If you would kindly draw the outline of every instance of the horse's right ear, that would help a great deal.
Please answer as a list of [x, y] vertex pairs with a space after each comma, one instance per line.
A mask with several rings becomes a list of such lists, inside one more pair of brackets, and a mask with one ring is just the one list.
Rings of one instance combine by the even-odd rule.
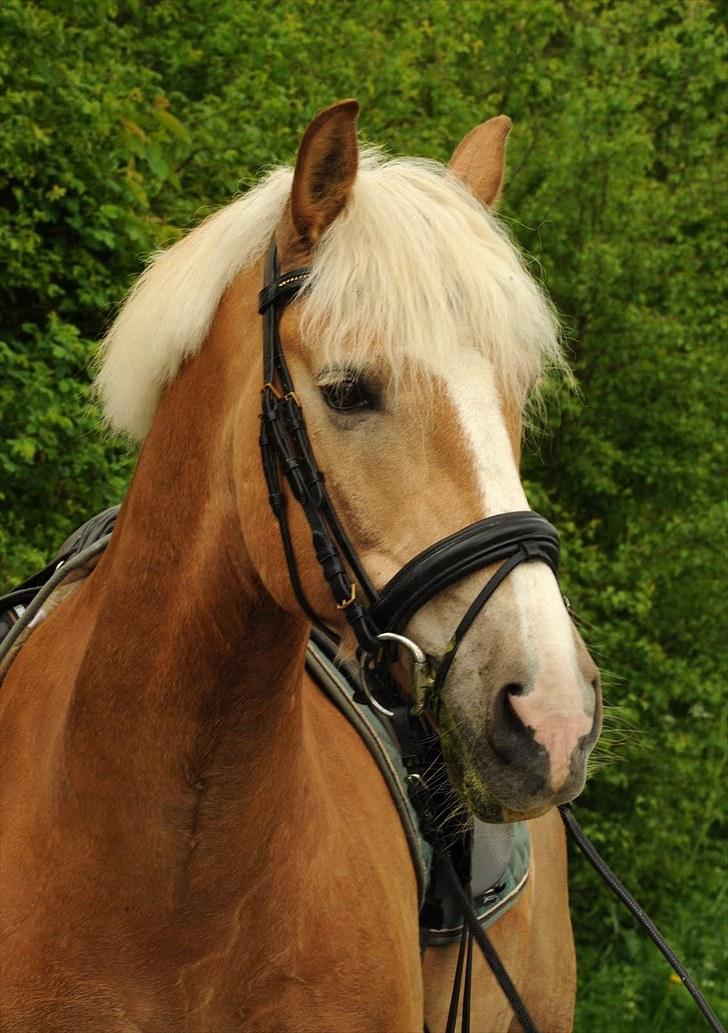
[[306, 129], [299, 148], [292, 186], [290, 211], [294, 227], [304, 245], [312, 247], [340, 212], [346, 203], [356, 176], [358, 163], [358, 147], [355, 127], [360, 105], [356, 100], [350, 99], [339, 102], [319, 112]]

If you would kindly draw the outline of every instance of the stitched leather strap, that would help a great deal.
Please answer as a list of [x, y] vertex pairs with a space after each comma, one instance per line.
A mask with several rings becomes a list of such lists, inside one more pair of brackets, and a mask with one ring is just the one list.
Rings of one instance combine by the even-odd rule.
[[259, 293], [259, 306], [258, 311], [261, 315], [271, 306], [279, 303], [286, 304], [291, 300], [301, 291], [310, 275], [310, 270], [307, 266], [290, 271], [278, 276], [273, 282], [267, 283]]
[[[307, 599], [301, 581], [289, 528], [286, 495], [281, 489], [281, 472], [287, 481], [294, 499], [301, 505], [310, 528], [315, 553], [336, 604], [352, 627], [360, 647], [369, 652], [378, 648], [365, 606], [376, 599], [377, 595], [345, 533], [327, 493], [323, 474], [318, 467], [306, 429], [302, 410], [296, 394], [280, 341], [279, 324], [280, 312], [305, 286], [310, 271], [306, 267], [280, 274], [276, 248], [273, 240], [266, 261], [266, 283], [258, 298], [263, 320], [263, 377], [260, 446], [264, 473], [268, 487], [270, 503], [279, 526], [291, 583], [300, 606], [310, 620], [329, 635], [336, 637]], [[361, 588], [364, 598], [357, 598], [356, 585]]]
[[441, 687], [464, 635], [507, 574], [519, 563], [539, 559], [558, 571], [559, 539], [556, 530], [544, 518], [530, 511], [502, 514], [479, 521], [438, 542], [412, 559], [385, 587], [381, 595], [374, 588], [342, 526], [326, 490], [325, 478], [316, 461], [280, 340], [279, 319], [281, 311], [305, 286], [311, 273], [308, 268], [299, 268], [280, 274], [276, 245], [272, 240], [266, 262], [265, 283], [258, 302], [263, 319], [263, 378], [260, 446], [270, 503], [278, 523], [292, 587], [304, 613], [316, 626], [334, 635], [307, 599], [300, 578], [288, 522], [286, 493], [282, 490], [281, 473], [285, 478], [295, 501], [301, 505], [310, 528], [315, 553], [336, 604], [352, 627], [363, 655], [373, 658], [365, 670], [409, 709], [409, 704], [389, 675], [393, 650], [383, 650], [377, 636], [380, 632], [402, 630], [416, 612], [441, 591], [472, 572], [501, 562], [503, 566], [487, 581], [455, 631], [450, 652], [441, 660], [435, 686]]

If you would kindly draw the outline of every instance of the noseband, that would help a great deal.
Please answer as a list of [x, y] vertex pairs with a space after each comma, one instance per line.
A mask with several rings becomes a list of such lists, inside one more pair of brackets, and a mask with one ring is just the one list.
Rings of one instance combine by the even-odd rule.
[[[267, 255], [264, 287], [259, 296], [259, 311], [263, 318], [263, 382], [260, 447], [270, 503], [279, 526], [291, 583], [300, 606], [314, 625], [337, 638], [309, 602], [302, 587], [288, 522], [286, 494], [281, 490], [281, 472], [286, 479], [294, 499], [302, 507], [311, 531], [315, 553], [335, 602], [351, 626], [359, 645], [364, 693], [374, 708], [390, 716], [394, 713], [377, 698], [384, 693], [401, 705], [401, 694], [389, 673], [393, 645], [402, 645], [411, 652], [414, 664], [414, 697], [406, 703], [416, 715], [437, 698], [463, 637], [500, 584], [518, 564], [538, 560], [546, 563], [556, 575], [559, 561], [559, 535], [551, 524], [533, 511], [505, 513], [480, 520], [433, 544], [414, 557], [378, 592], [372, 585], [336, 514], [308, 437], [302, 411], [282, 348], [278, 323], [283, 309], [305, 288], [311, 269], [298, 268], [281, 275], [274, 240]], [[470, 605], [451, 638], [443, 658], [431, 660], [402, 632], [416, 612], [443, 590], [472, 572], [501, 563]]]

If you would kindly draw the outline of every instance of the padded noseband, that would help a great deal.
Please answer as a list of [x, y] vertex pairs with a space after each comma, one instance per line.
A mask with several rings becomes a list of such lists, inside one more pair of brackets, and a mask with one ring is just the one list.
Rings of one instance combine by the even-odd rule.
[[414, 557], [387, 583], [376, 603], [370, 608], [370, 616], [374, 624], [382, 630], [398, 631], [405, 627], [414, 614], [441, 591], [476, 570], [507, 560], [523, 551], [523, 560], [539, 559], [547, 563], [556, 575], [559, 567], [559, 536], [555, 528], [541, 516], [530, 510], [496, 515], [477, 522], [434, 544]]

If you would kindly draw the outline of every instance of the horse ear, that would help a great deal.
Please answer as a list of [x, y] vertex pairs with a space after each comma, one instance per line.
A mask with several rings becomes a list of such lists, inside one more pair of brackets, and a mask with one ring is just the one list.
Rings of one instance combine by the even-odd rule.
[[486, 207], [493, 207], [499, 198], [504, 176], [506, 143], [513, 122], [505, 115], [499, 115], [476, 127], [465, 136], [453, 154], [449, 164], [450, 169]]
[[355, 127], [360, 105], [356, 100], [350, 99], [339, 102], [319, 112], [306, 129], [299, 148], [291, 192], [291, 216], [296, 231], [305, 245], [313, 245], [341, 211], [346, 203], [356, 176], [358, 161], [358, 147]]

